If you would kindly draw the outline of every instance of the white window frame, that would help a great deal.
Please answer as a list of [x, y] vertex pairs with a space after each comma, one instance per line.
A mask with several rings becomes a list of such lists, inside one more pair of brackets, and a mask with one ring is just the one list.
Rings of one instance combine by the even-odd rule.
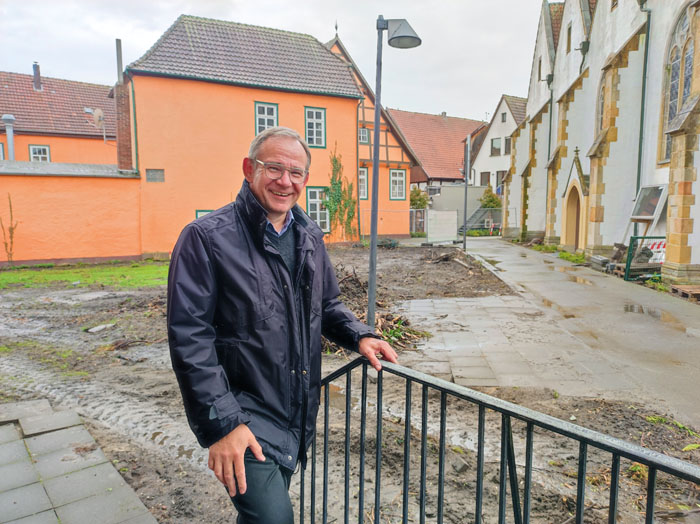
[[307, 187], [307, 203], [307, 215], [325, 232], [330, 232], [330, 220], [328, 211], [325, 206], [324, 202], [325, 198], [325, 191], [328, 189], [324, 187]]
[[[50, 151], [50, 146], [46, 145], [29, 145], [29, 155], [30, 161], [35, 162], [51, 162]], [[38, 148], [45, 149], [45, 152], [37, 152]]]
[[[255, 133], [256, 135], [268, 128], [278, 126], [278, 104], [262, 102], [255, 102]], [[261, 109], [265, 111], [261, 115], [260, 111]]]
[[370, 142], [370, 130], [367, 128], [359, 128], [358, 131], [358, 142], [361, 144], [369, 144]]
[[406, 170], [400, 170], [392, 169], [390, 172], [390, 200], [406, 200]]
[[364, 167], [360, 167], [358, 170], [358, 196], [360, 200], [368, 200], [368, 168]]
[[0, 161], [5, 160], [4, 151], [4, 143], [0, 143]]
[[307, 144], [312, 148], [326, 148], [326, 109], [324, 108], [306, 106], [304, 109], [305, 115], [305, 133]]

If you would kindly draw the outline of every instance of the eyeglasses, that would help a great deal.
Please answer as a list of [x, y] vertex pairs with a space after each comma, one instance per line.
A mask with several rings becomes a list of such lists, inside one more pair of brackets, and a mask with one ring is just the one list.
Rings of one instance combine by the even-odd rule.
[[277, 180], [281, 178], [286, 170], [289, 174], [290, 181], [295, 184], [300, 184], [304, 183], [308, 175], [308, 170], [296, 167], [287, 167], [279, 163], [271, 162], [263, 162], [257, 159], [254, 161], [262, 166], [267, 177], [273, 180]]

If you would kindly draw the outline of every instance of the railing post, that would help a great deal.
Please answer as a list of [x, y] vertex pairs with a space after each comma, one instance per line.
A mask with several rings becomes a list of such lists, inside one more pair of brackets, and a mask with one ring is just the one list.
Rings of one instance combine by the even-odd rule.
[[499, 503], [498, 520], [499, 524], [506, 524], [506, 483], [507, 461], [508, 446], [507, 445], [507, 415], [503, 412], [501, 423], [500, 463], [499, 480]]
[[654, 524], [654, 519], [655, 493], [657, 471], [656, 468], [649, 467], [648, 474], [647, 497], [645, 524]]
[[350, 371], [346, 374], [345, 419], [345, 462], [344, 503], [345, 501], [344, 516], [344, 523], [349, 524], [350, 498], [350, 427], [351, 419], [350, 415], [351, 405], [351, 382], [352, 372]]
[[576, 524], [584, 524], [585, 495], [586, 479], [587, 445], [584, 441], [580, 441], [579, 448], [579, 457], [577, 481], [577, 492], [576, 515]]
[[427, 437], [427, 419], [428, 415], [427, 411], [428, 395], [428, 386], [424, 384], [422, 390], [422, 410], [421, 433], [421, 465], [420, 488], [420, 493], [419, 497], [420, 503], [420, 524], [425, 524], [426, 508], [426, 465]]
[[403, 491], [403, 501], [402, 524], [408, 524], [409, 482], [410, 474], [410, 455], [411, 427], [412, 387], [412, 381], [407, 379], [406, 382], [405, 419], [404, 444], [404, 468]]
[[485, 438], [485, 407], [479, 404], [478, 427], [477, 453], [476, 490], [475, 524], [481, 524], [483, 496], [483, 478], [485, 454], [484, 450]]
[[608, 524], [615, 524], [617, 516], [618, 491], [619, 485], [620, 461], [620, 456], [616, 454], [613, 454], [613, 460], [611, 468], [610, 494], [609, 503], [609, 511]]
[[362, 367], [361, 404], [361, 418], [360, 441], [360, 460], [358, 504], [358, 523], [363, 524], [364, 520], [364, 494], [365, 472], [365, 446], [366, 424], [367, 398], [367, 362], [363, 362]]
[[516, 524], [522, 524], [522, 515], [521, 510], [516, 466], [511, 421], [510, 417], [507, 417], [507, 434], [508, 442], [507, 454], [508, 474], [510, 481], [512, 505], [513, 506], [514, 520]]
[[530, 520], [531, 492], [531, 485], [533, 461], [533, 426], [532, 422], [527, 422], [526, 439], [526, 459], [523, 501], [523, 524], [529, 524]]
[[438, 524], [443, 524], [444, 489], [445, 449], [446, 417], [446, 393], [441, 391], [440, 408], [440, 422], [439, 445], [439, 462], [438, 485], [437, 518]]
[[381, 494], [381, 472], [382, 450], [382, 414], [383, 406], [382, 402], [383, 386], [383, 370], [377, 372], [377, 417], [376, 440], [376, 455], [375, 488], [375, 524], [380, 524]]

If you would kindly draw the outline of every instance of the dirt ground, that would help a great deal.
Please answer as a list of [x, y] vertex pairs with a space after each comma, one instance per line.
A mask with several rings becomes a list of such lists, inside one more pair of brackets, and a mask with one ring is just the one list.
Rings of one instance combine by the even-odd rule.
[[[102, 448], [160, 523], [214, 523], [233, 523], [233, 508], [224, 490], [206, 468], [207, 453], [197, 445], [186, 423], [177, 386], [170, 367], [165, 328], [165, 288], [126, 290], [71, 285], [66, 287], [0, 289], [0, 402], [47, 397], [56, 408], [77, 409]], [[449, 297], [474, 297], [513, 293], [506, 285], [476, 262], [449, 248], [401, 248], [378, 251], [378, 325], [391, 333], [400, 332], [395, 344], [402, 350], [412, 351], [412, 342], [423, 334], [411, 332], [410, 320], [397, 316], [393, 307], [402, 300]], [[544, 388], [485, 388], [487, 393], [694, 463], [700, 462], [700, 450], [681, 451], [700, 442], [700, 436], [691, 428], [680, 427], [650, 406], [592, 398], [563, 397]], [[537, 451], [548, 452], [534, 464], [533, 522], [560, 523], [572, 522], [576, 493], [577, 446], [537, 432]], [[444, 521], [456, 523], [473, 521], [476, 455], [469, 443], [475, 440], [477, 413], [473, 407], [448, 401]], [[394, 410], [383, 421], [382, 522], [401, 522], [401, 480], [404, 466], [402, 405], [404, 382], [386, 379], [383, 394]], [[329, 410], [329, 521], [342, 519], [345, 390], [343, 384], [330, 389], [334, 399]], [[361, 317], [365, 311], [368, 250], [360, 247], [333, 247], [330, 251], [345, 301]], [[700, 494], [696, 488], [661, 477], [656, 519], [666, 522], [697, 522]], [[591, 449], [588, 462], [586, 522], [606, 522], [607, 489], [610, 479], [610, 457]], [[500, 414], [487, 413], [487, 447], [484, 522], [496, 521]], [[624, 502], [620, 522], [643, 522], [645, 469], [623, 461], [621, 495]], [[429, 522], [437, 515], [438, 431], [439, 399], [430, 397], [426, 507]], [[419, 506], [420, 436], [419, 408], [415, 408], [411, 437], [409, 506], [414, 519]], [[359, 424], [355, 422], [359, 409], [356, 387], [350, 395], [352, 400], [351, 451], [351, 498], [356, 502], [359, 486]], [[367, 453], [365, 512], [373, 512], [375, 434], [369, 428], [365, 441]], [[514, 421], [513, 430], [519, 475], [524, 467], [524, 426]], [[346, 363], [349, 357], [330, 348], [324, 359], [324, 374]], [[295, 475], [292, 488], [293, 500], [299, 493], [299, 475]]]

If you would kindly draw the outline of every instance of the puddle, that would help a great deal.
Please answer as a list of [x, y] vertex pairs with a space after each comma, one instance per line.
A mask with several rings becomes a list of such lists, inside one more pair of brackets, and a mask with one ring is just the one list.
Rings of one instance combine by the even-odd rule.
[[543, 297], [541, 300], [544, 306], [551, 308], [557, 311], [562, 314], [565, 319], [577, 318], [576, 314], [572, 313], [569, 309], [563, 308], [557, 304]]
[[520, 253], [520, 257], [523, 258], [527, 258], [527, 254], [525, 253]]
[[623, 311], [626, 313], [634, 313], [646, 315], [658, 320], [672, 328], [686, 333], [687, 328], [683, 323], [674, 316], [662, 309], [659, 309], [632, 303], [626, 303], [623, 307]]
[[594, 285], [593, 282], [587, 279], [577, 276], [573, 275], [569, 275], [567, 280], [574, 282], [585, 285], [592, 286]]
[[[329, 402], [330, 406], [336, 409], [341, 410], [345, 410], [346, 402], [346, 395], [345, 390], [343, 387], [330, 383], [329, 386]], [[357, 399], [353, 397], [351, 400], [351, 408], [355, 407], [357, 403]]]
[[543, 259], [543, 263], [548, 264], [553, 264], [553, 261], [549, 260]]

